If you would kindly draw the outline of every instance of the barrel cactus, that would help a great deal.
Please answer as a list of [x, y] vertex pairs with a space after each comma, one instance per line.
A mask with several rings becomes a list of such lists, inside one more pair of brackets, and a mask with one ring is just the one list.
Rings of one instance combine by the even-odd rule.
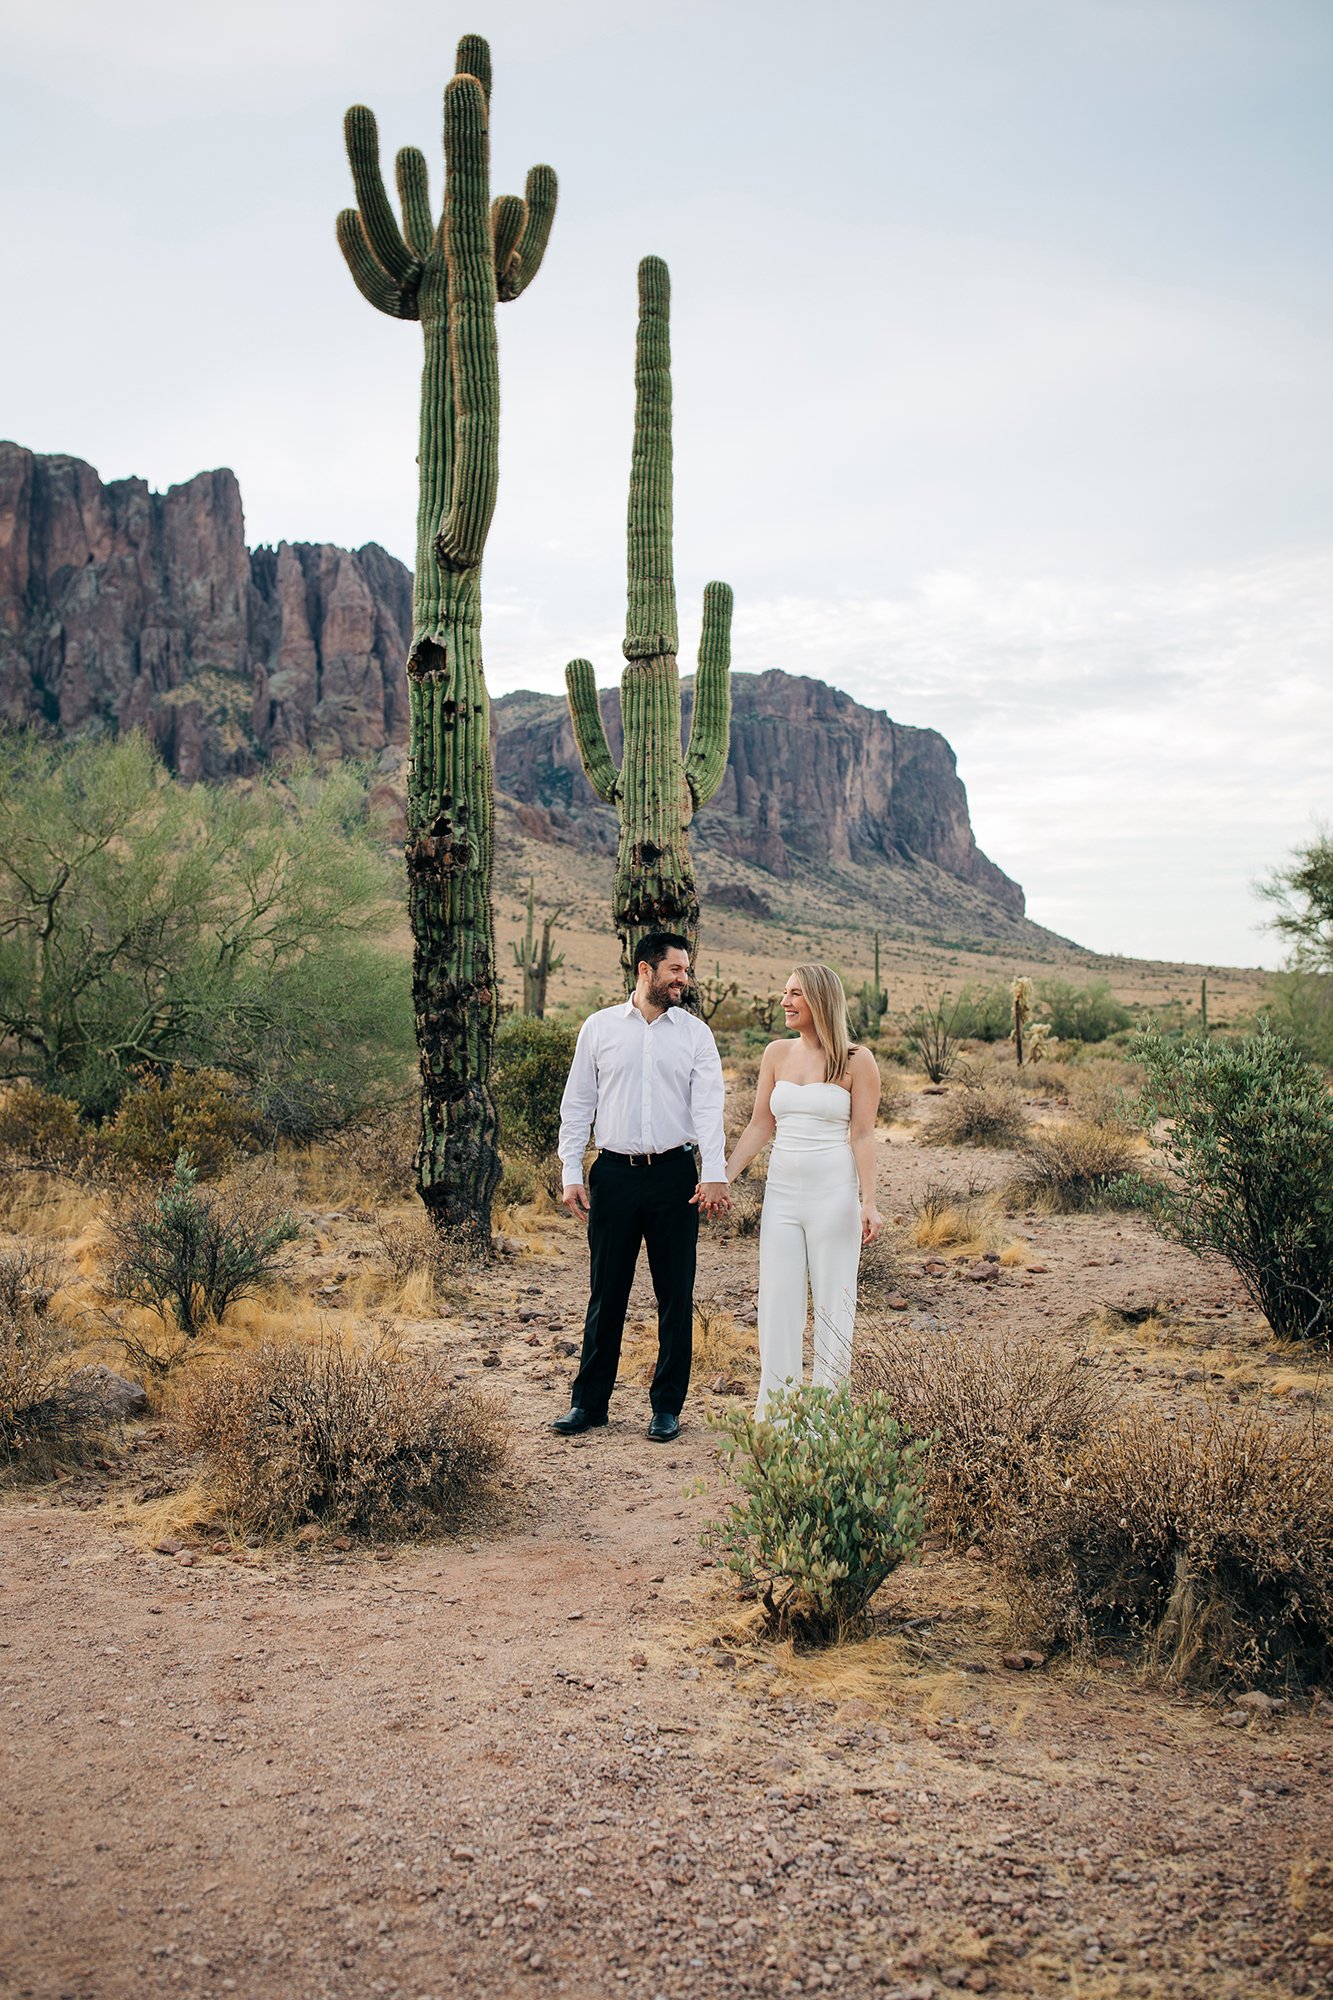
[[585, 774], [600, 799], [617, 806], [619, 838], [613, 895], [613, 916], [627, 982], [632, 984], [634, 947], [649, 929], [683, 932], [695, 954], [700, 911], [686, 833], [694, 813], [714, 796], [725, 774], [729, 741], [731, 588], [719, 581], [707, 584], [689, 746], [683, 754], [672, 536], [673, 479], [668, 270], [661, 258], [648, 257], [639, 265], [635, 425], [628, 518], [628, 611], [621, 695], [624, 746], [618, 769], [609, 749], [598, 700], [594, 668], [585, 658], [572, 661], [566, 671], [570, 713]]
[[413, 986], [422, 1082], [422, 1123], [417, 1165], [419, 1192], [437, 1226], [489, 1241], [491, 1205], [500, 1170], [490, 1064], [498, 1009], [492, 896], [492, 782], [488, 699], [482, 670], [480, 567], [497, 491], [499, 392], [495, 305], [519, 297], [538, 272], [556, 203], [556, 176], [546, 165], [528, 172], [525, 195], [490, 199], [488, 123], [492, 63], [485, 40], [466, 35], [444, 94], [444, 190], [442, 219], [433, 221], [425, 158], [417, 148], [403, 148], [395, 160], [402, 229], [384, 192], [375, 117], [362, 105], [346, 113], [345, 134], [357, 205], [338, 216], [337, 238], [357, 287], [371, 304], [390, 317], [420, 321], [425, 349], [419, 424], [419, 487], [412, 643], [407, 665], [410, 722], [406, 853], [414, 950]]

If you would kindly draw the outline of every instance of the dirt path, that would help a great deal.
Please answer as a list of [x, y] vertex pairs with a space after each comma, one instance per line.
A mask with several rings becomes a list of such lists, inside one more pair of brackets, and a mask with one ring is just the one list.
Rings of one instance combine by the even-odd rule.
[[[101, 1509], [120, 1474], [72, 1486], [61, 1503], [23, 1494], [0, 1511], [0, 1697], [7, 1727], [0, 1804], [0, 1991], [43, 2000], [235, 1993], [255, 2000], [529, 1994], [677, 1996], [830, 1992], [921, 2000], [951, 1990], [1109, 2000], [1228, 2000], [1328, 1992], [1333, 1959], [1333, 1740], [1316, 1712], [1242, 1730], [1220, 1727], [1216, 1707], [1147, 1693], [1122, 1670], [1009, 1673], [984, 1566], [933, 1556], [886, 1587], [891, 1634], [830, 1661], [794, 1659], [735, 1638], [736, 1602], [700, 1547], [715, 1468], [701, 1379], [678, 1445], [649, 1447], [642, 1387], [625, 1388], [608, 1431], [565, 1443], [544, 1428], [565, 1400], [569, 1362], [552, 1344], [577, 1330], [582, 1246], [558, 1224], [541, 1247], [510, 1264], [447, 1338], [513, 1409], [518, 1455], [510, 1521], [473, 1539], [396, 1552], [174, 1557], [144, 1550]], [[1093, 1360], [1144, 1392], [1188, 1396], [1211, 1373], [1255, 1376], [1241, 1394], [1267, 1394], [1231, 1288], [1119, 1220], [1042, 1224], [1036, 1278], [1013, 1270], [985, 1288], [906, 1266], [910, 1313], [930, 1322], [1069, 1335], [1092, 1308], [1145, 1290], [1185, 1302], [1178, 1332], [1141, 1351], [1131, 1330], [1098, 1336]], [[753, 1242], [709, 1239], [699, 1293], [744, 1314], [752, 1282]], [[893, 1201], [939, 1164], [905, 1148], [888, 1163]], [[354, 1220], [322, 1218], [332, 1264], [356, 1235]]]

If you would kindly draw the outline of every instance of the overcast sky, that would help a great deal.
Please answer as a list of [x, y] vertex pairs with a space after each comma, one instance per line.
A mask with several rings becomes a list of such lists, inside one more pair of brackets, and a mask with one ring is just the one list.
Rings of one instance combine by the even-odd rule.
[[672, 267], [676, 414], [676, 563], [686, 670], [707, 578], [736, 587], [735, 666], [814, 674], [954, 744], [981, 846], [1026, 887], [1032, 916], [1099, 950], [1217, 962], [1273, 961], [1251, 884], [1333, 812], [1333, 275], [1331, 269], [1333, 10], [1326, 0], [664, 0], [492, 0], [453, 15], [436, 0], [230, 0], [226, 8], [9, 0], [0, 229], [7, 277], [0, 433], [162, 487], [223, 463], [240, 475], [250, 540], [377, 541], [412, 560], [419, 332], [366, 306], [341, 265], [332, 220], [350, 199], [340, 115], [355, 100], [376, 109], [384, 149], [422, 145], [440, 191], [440, 93], [461, 31], [488, 34], [494, 54], [493, 189], [518, 190], [531, 161], [552, 162], [562, 185], [553, 241], [537, 283], [502, 313], [502, 491], [485, 561], [486, 655], [491, 689], [560, 688], [565, 659], [587, 652], [607, 683], [619, 676], [636, 260], [655, 251]]

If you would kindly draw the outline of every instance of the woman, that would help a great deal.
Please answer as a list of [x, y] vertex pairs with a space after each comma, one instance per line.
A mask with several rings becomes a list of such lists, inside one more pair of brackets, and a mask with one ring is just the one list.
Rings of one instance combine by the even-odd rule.
[[879, 1234], [881, 1223], [875, 1201], [874, 1131], [881, 1086], [877, 1063], [869, 1049], [850, 1045], [844, 989], [836, 974], [822, 964], [797, 967], [788, 980], [781, 1001], [786, 1026], [799, 1040], [770, 1043], [762, 1058], [753, 1113], [727, 1164], [727, 1180], [733, 1183], [770, 1140], [774, 1140], [761, 1219], [758, 1317], [761, 1375], [756, 1415], [763, 1418], [770, 1398], [788, 1383], [802, 1380], [802, 1346], [808, 1290], [814, 1299], [814, 1386], [836, 1387], [849, 1374], [860, 1249]]

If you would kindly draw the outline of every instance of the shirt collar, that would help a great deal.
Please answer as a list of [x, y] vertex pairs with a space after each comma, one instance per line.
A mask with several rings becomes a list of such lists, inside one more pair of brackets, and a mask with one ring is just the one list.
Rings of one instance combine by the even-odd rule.
[[[634, 1004], [632, 996], [618, 1010], [624, 1018], [637, 1017], [643, 1020], [646, 1028], [654, 1024], [646, 1021], [641, 1012]], [[680, 1011], [678, 1008], [667, 1008], [656, 1018], [670, 1020], [673, 1015]]]

